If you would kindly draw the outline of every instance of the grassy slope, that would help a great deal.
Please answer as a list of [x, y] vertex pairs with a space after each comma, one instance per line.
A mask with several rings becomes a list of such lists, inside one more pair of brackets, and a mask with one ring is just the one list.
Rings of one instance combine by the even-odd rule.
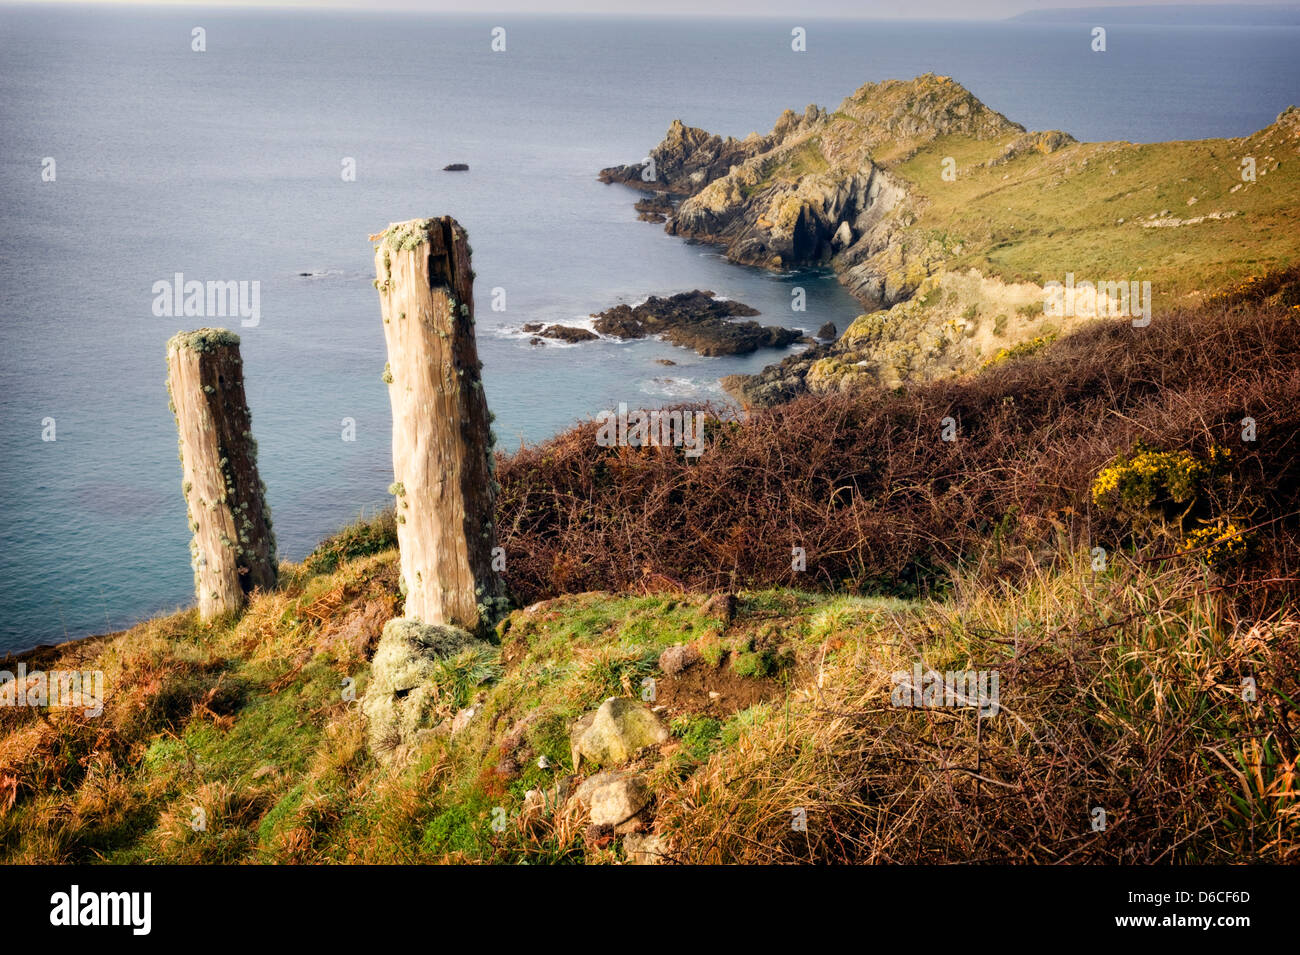
[[[340, 682], [349, 675], [365, 688], [365, 641], [349, 635], [371, 602], [389, 600], [396, 554], [386, 551], [317, 576], [290, 566], [284, 591], [257, 598], [240, 623], [203, 627], [190, 612], [145, 624], [87, 651], [79, 666], [103, 666], [111, 692], [100, 721], [8, 712], [0, 741], [0, 777], [18, 780], [16, 804], [0, 817], [0, 858], [7, 862], [98, 860], [113, 862], [468, 861], [619, 861], [619, 843], [588, 842], [575, 812], [520, 815], [526, 789], [545, 787], [569, 768], [567, 725], [610, 694], [635, 692], [665, 645], [693, 641], [705, 651], [707, 671], [734, 689], [736, 661], [745, 646], [777, 671], [763, 686], [769, 699], [726, 714], [703, 699], [671, 696], [671, 681], [660, 676], [676, 741], [642, 761], [657, 792], [656, 812], [675, 859], [705, 861], [1160, 860], [1295, 859], [1294, 746], [1273, 732], [1283, 690], [1295, 697], [1296, 620], [1235, 627], [1187, 573], [1122, 564], [1095, 576], [1079, 561], [1002, 592], [961, 587], [950, 602], [915, 602], [774, 592], [744, 594], [731, 626], [702, 610], [702, 597], [578, 595], [515, 614], [504, 624], [500, 672], [477, 687], [447, 681], [447, 713], [475, 697], [483, 708], [462, 734], [431, 740], [404, 766], [385, 770], [367, 755], [358, 705], [341, 699]], [[889, 673], [919, 659], [939, 669], [998, 668], [1004, 713], [977, 726], [972, 712], [890, 709]], [[1240, 674], [1255, 673], [1263, 689], [1256, 704], [1240, 700]], [[795, 806], [808, 812], [808, 833], [794, 833], [788, 824]], [[1108, 810], [1107, 831], [1091, 831], [1091, 809]], [[509, 814], [504, 832], [490, 825], [497, 806]], [[206, 830], [193, 830], [195, 806], [206, 814]], [[541, 754], [557, 768], [538, 769]]]
[[[926, 237], [938, 237], [949, 250], [962, 246], [945, 263], [950, 270], [975, 268], [1008, 281], [1062, 281], [1067, 270], [1087, 280], [1151, 280], [1158, 310], [1203, 291], [1233, 285], [1247, 276], [1281, 268], [1300, 259], [1300, 175], [1294, 131], [1277, 123], [1244, 139], [1157, 143], [1079, 143], [1045, 155], [1033, 151], [998, 166], [983, 166], [1016, 137], [996, 142], [949, 136], [929, 144], [894, 169], [926, 199], [915, 228]], [[1141, 223], [1167, 210], [1167, 218], [1189, 219], [1218, 211], [1236, 216], [1176, 227], [1146, 228]], [[1257, 159], [1257, 181], [1242, 183], [1240, 160], [1247, 155]], [[959, 171], [955, 182], [941, 180], [942, 161], [951, 155]]]

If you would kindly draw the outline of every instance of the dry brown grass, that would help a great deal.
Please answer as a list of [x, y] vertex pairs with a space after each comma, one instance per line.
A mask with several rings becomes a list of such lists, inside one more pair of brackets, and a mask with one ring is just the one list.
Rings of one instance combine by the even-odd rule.
[[[698, 863], [846, 862], [863, 863], [1164, 863], [1230, 861], [1300, 862], [1300, 789], [1297, 785], [1297, 653], [1300, 649], [1300, 622], [1293, 617], [1245, 621], [1184, 568], [1150, 572], [1134, 564], [1098, 583], [1085, 571], [1037, 575], [1031, 585], [996, 595], [974, 588], [918, 619], [869, 619], [825, 669], [822, 687], [764, 720], [660, 800], [656, 828], [671, 837], [675, 861]], [[890, 706], [891, 673], [922, 659], [936, 669], [998, 669], [1002, 711], [978, 720], [973, 709], [901, 709]], [[1243, 700], [1242, 677], [1258, 680], [1258, 699]], [[807, 813], [807, 832], [791, 829], [792, 809]], [[1105, 830], [1092, 829], [1093, 811], [1106, 810]]]

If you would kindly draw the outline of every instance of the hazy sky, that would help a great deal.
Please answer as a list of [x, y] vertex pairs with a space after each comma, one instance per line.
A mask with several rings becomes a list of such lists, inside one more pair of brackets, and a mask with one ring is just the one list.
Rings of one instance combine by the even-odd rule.
[[[259, 0], [152, 0], [151, 6], [252, 6], [383, 9], [440, 12], [625, 13], [675, 15], [735, 15], [792, 17], [935, 18], [972, 19], [1000, 18], [1031, 10], [1079, 7], [1121, 7], [1167, 5], [1255, 5], [1214, 0], [1033, 0], [276, 0], [270, 3]], [[129, 0], [89, 0], [93, 2], [119, 4]]]

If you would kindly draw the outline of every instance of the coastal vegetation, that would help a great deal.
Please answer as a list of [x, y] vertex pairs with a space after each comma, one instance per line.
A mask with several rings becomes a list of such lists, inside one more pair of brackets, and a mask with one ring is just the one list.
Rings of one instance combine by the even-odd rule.
[[[698, 459], [672, 447], [599, 447], [590, 424], [497, 459], [497, 525], [516, 606], [486, 643], [444, 658], [426, 683], [431, 728], [395, 760], [373, 755], [361, 706], [380, 632], [401, 606], [396, 530], [391, 511], [344, 528], [301, 563], [282, 562], [277, 588], [253, 593], [243, 615], [204, 622], [190, 609], [115, 634], [29, 653], [28, 666], [103, 671], [104, 712], [0, 706], [0, 858], [7, 862], [1293, 862], [1300, 858], [1296, 777], [1300, 628], [1294, 597], [1300, 569], [1300, 479], [1293, 441], [1300, 430], [1300, 333], [1293, 271], [1245, 283], [1207, 304], [1170, 311], [1145, 328], [1105, 320], [979, 372], [900, 388], [814, 395], [748, 416], [713, 415]], [[891, 705], [891, 686], [919, 661], [933, 670], [1000, 672], [999, 712]], [[579, 727], [611, 699], [644, 701], [665, 731], [609, 768], [589, 765]], [[596, 824], [591, 782], [636, 798], [630, 825]], [[943, 418], [955, 422], [955, 441], [942, 439]]]

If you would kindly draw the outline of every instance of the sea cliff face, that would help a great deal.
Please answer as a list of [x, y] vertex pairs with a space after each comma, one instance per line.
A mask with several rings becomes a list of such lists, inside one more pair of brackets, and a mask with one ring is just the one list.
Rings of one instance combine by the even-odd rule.
[[994, 111], [949, 77], [928, 75], [864, 85], [832, 111], [810, 105], [802, 114], [787, 109], [769, 134], [726, 139], [676, 121], [644, 162], [601, 170], [600, 179], [634, 186], [652, 196], [640, 204], [673, 235], [719, 244], [733, 262], [783, 270], [828, 266], [864, 307], [865, 313], [833, 344], [814, 347], [752, 376], [736, 376], [723, 383], [746, 404], [767, 405], [805, 393], [834, 391], [865, 382], [888, 386], [965, 371], [1022, 354], [1097, 317], [1129, 317], [1123, 309], [1048, 314], [1044, 290], [1073, 276], [1091, 282], [1149, 282], [1157, 310], [1188, 302], [1240, 280], [1243, 261], [1252, 261], [1262, 272], [1300, 259], [1300, 111], [1290, 107], [1271, 126], [1243, 139], [1146, 144], [1078, 142], [1062, 131], [1030, 132]]
[[906, 249], [896, 239], [913, 221], [915, 201], [904, 181], [889, 172], [888, 166], [942, 135], [961, 135], [983, 140], [1024, 133], [1023, 128], [988, 108], [951, 79], [928, 74], [910, 82], [894, 81], [864, 85], [831, 113], [811, 104], [802, 115], [787, 109], [767, 136], [752, 134], [744, 140], [724, 139], [674, 121], [663, 142], [650, 153], [650, 161], [602, 170], [600, 179], [685, 197], [665, 226], [670, 234], [721, 244], [733, 262], [778, 269], [829, 265], [866, 308], [886, 307], [911, 296], [919, 273], [906, 267], [914, 261], [925, 262], [925, 249]]

